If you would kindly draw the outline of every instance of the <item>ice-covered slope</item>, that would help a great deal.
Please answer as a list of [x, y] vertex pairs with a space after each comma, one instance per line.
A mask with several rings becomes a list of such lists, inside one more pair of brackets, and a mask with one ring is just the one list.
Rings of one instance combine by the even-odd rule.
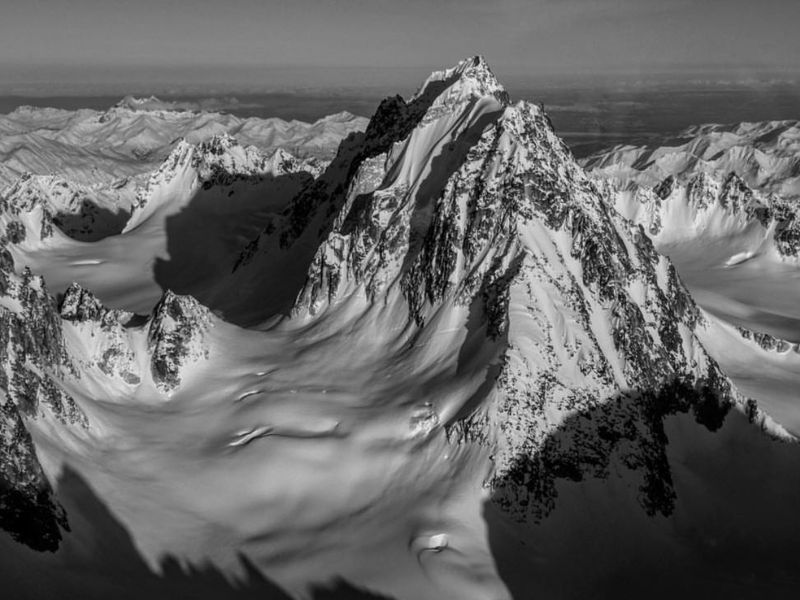
[[[693, 452], [729, 458], [743, 438], [761, 472], [791, 482], [798, 450], [784, 430], [733, 388], [700, 341], [716, 327], [691, 299], [669, 260], [656, 252], [644, 229], [612, 209], [613, 198], [582, 171], [536, 104], [511, 101], [480, 56], [432, 75], [412, 99], [388, 98], [363, 132], [349, 135], [323, 173], [299, 187], [283, 210], [267, 213], [241, 253], [205, 248], [227, 223], [202, 217], [225, 212], [250, 180], [248, 152], [223, 137], [208, 145], [180, 144], [153, 177], [125, 232], [91, 244], [41, 237], [42, 211], [5, 209], [3, 220], [9, 277], [28, 263], [65, 288], [59, 315], [43, 290], [39, 299], [78, 375], [52, 373], [52, 380], [87, 418], [83, 428], [45, 414], [23, 419], [43, 474], [36, 480], [54, 486], [72, 528], [53, 555], [35, 554], [17, 544], [5, 543], [0, 567], [21, 591], [45, 597], [134, 597], [140, 580], [149, 597], [236, 597], [238, 593], [283, 597], [263, 590], [265, 577], [293, 596], [310, 597], [315, 586], [355, 588], [406, 600], [554, 597], [612, 593], [597, 571], [622, 572], [634, 561], [679, 579], [686, 557], [697, 557], [701, 574], [727, 578], [726, 552], [751, 553], [726, 540], [709, 552], [705, 540], [732, 523], [708, 524], [707, 498], [743, 507], [729, 492], [738, 480], [691, 458]], [[206, 273], [193, 272], [189, 261], [168, 280], [191, 283], [202, 302], [151, 286], [141, 297], [143, 318], [118, 309], [142, 283], [124, 257], [154, 255], [141, 246], [166, 238], [227, 259]], [[577, 576], [553, 540], [577, 538], [569, 523], [586, 524], [599, 506], [598, 541], [616, 536], [621, 553], [587, 547], [575, 552], [591, 586]], [[772, 510], [761, 519], [794, 532], [792, 503], [774, 504], [753, 485], [745, 510], [761, 501]], [[79, 265], [84, 286], [65, 284]], [[789, 553], [775, 563], [780, 570], [797, 564]], [[18, 363], [14, 370], [38, 373], [36, 365]], [[262, 204], [282, 196], [266, 187]], [[231, 580], [230, 589], [197, 584]], [[660, 560], [666, 547], [680, 560]], [[564, 581], [560, 594], [547, 577]], [[757, 577], [774, 567], [756, 564]], [[188, 218], [170, 229], [170, 218]]]

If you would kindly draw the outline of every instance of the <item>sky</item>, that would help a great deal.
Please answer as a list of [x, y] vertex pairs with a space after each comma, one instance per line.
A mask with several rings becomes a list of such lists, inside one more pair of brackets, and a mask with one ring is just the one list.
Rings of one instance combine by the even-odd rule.
[[210, 82], [238, 79], [243, 82], [261, 70], [272, 72], [276, 85], [296, 83], [328, 69], [351, 69], [355, 78], [390, 77], [405, 70], [416, 79], [420, 72], [451, 65], [468, 55], [483, 54], [497, 72], [542, 75], [716, 71], [751, 75], [800, 68], [800, 0], [259, 0], [0, 0], [0, 79], [7, 83], [32, 82], [42, 85], [62, 80], [99, 82], [131, 77]]

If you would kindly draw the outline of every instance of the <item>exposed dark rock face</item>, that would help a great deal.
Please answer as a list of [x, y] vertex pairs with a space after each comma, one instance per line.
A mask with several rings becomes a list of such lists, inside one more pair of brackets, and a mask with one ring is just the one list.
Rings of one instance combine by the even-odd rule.
[[66, 516], [54, 497], [52, 489], [40, 466], [32, 440], [26, 426], [26, 419], [36, 419], [42, 411], [47, 411], [67, 426], [81, 428], [89, 426], [87, 417], [62, 386], [66, 379], [74, 379], [78, 373], [67, 351], [55, 302], [47, 293], [43, 280], [26, 269], [18, 278], [8, 264], [4, 264], [2, 274], [4, 283], [2, 300], [0, 304], [0, 527], [8, 532], [17, 540], [35, 549], [55, 551], [61, 538], [60, 528], [67, 528]]
[[578, 412], [573, 426], [547, 438], [543, 445], [533, 454], [521, 454], [503, 475], [493, 480], [494, 500], [518, 521], [541, 521], [555, 508], [558, 495], [556, 485], [557, 480], [580, 481], [591, 477], [607, 478], [612, 464], [620, 464], [632, 473], [639, 486], [639, 502], [647, 514], [669, 516], [674, 509], [676, 497], [666, 453], [667, 440], [663, 425], [664, 417], [692, 410], [698, 423], [713, 432], [720, 427], [732, 405], [729, 390], [717, 372], [711, 371], [709, 377], [695, 382], [689, 377], [671, 382], [658, 390], [606, 399], [594, 409]]
[[744, 339], [751, 340], [757, 344], [763, 349], [770, 352], [775, 352], [782, 353], [790, 351], [798, 352], [798, 344], [781, 339], [766, 333], [754, 331], [741, 327], [736, 327], [740, 334]]
[[0, 407], [0, 432], [2, 436], [0, 446], [0, 529], [6, 531], [17, 541], [39, 551], [56, 551], [62, 538], [61, 529], [68, 529], [66, 514], [54, 497], [53, 491], [40, 466], [32, 441], [18, 410], [11, 402], [6, 399]]
[[185, 365], [208, 356], [208, 348], [203, 342], [211, 323], [209, 311], [190, 296], [178, 296], [168, 290], [154, 309], [148, 328], [148, 348], [151, 358], [151, 372], [157, 387], [163, 392], [169, 392], [175, 389], [181, 382], [180, 372]]

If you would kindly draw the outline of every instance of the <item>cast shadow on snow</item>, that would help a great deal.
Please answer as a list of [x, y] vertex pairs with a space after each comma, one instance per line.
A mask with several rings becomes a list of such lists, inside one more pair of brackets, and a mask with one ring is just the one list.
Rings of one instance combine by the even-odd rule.
[[57, 213], [53, 216], [53, 223], [65, 234], [73, 239], [84, 242], [95, 242], [111, 236], [120, 234], [130, 218], [131, 213], [123, 209], [114, 212], [85, 198], [81, 203], [80, 211], [76, 213], [63, 212]]
[[[60, 600], [64, 598], [80, 598], [84, 600], [105, 600], [112, 597], [121, 600], [293, 600], [291, 596], [270, 580], [242, 553], [239, 558], [242, 575], [230, 578], [212, 564], [188, 564], [168, 554], [160, 562], [161, 574], [153, 572], [138, 552], [128, 531], [90, 487], [80, 474], [66, 467], [58, 484], [58, 494], [67, 511], [72, 533], [65, 533], [58, 554], [33, 552], [9, 540], [4, 545], [13, 544], [0, 560], [0, 576], [4, 596], [18, 600]], [[312, 595], [313, 600], [391, 600], [386, 597], [362, 590], [341, 578], [326, 585], [315, 585]], [[33, 577], [20, 576], [29, 569]], [[41, 578], [48, 580], [48, 585], [42, 585]]]
[[571, 416], [546, 439], [539, 454], [519, 458], [484, 508], [490, 545], [499, 573], [516, 600], [606, 598], [611, 599], [725, 597], [741, 599], [795, 598], [800, 585], [800, 554], [796, 551], [800, 530], [800, 486], [792, 484], [800, 471], [800, 445], [775, 440], [740, 412], [702, 398], [697, 409], [683, 401], [688, 390], [679, 383], [640, 397], [616, 396], [599, 405]]
[[[336, 155], [321, 178], [307, 181], [287, 203], [282, 225], [276, 228], [268, 219], [252, 225], [249, 237], [239, 241], [236, 255], [228, 259], [226, 274], [220, 266], [220, 280], [230, 281], [223, 276], [249, 263], [258, 252], [264, 238], [273, 253], [257, 264], [259, 268], [248, 271], [245, 286], [250, 290], [241, 300], [228, 289], [209, 292], [183, 282], [183, 268], [189, 261], [179, 253], [186, 251], [186, 236], [182, 233], [184, 216], [179, 215], [168, 223], [170, 255], [174, 247], [176, 253], [170, 263], [159, 262], [156, 266], [156, 279], [162, 288], [169, 287], [182, 293], [190, 293], [229, 322], [242, 326], [251, 326], [276, 316], [289, 314], [298, 295], [306, 284], [308, 272], [321, 241], [327, 238], [345, 204], [349, 188], [365, 162], [390, 150], [395, 141], [405, 139], [422, 120], [435, 100], [458, 76], [454, 76], [447, 80], [430, 82], [415, 100], [407, 103], [399, 96], [389, 97], [383, 100], [373, 116], [365, 132], [353, 133], [340, 142]], [[358, 197], [344, 219], [345, 233], [371, 205], [372, 192]], [[257, 298], [259, 306], [242, 308], [252, 298]], [[440, 193], [447, 179], [430, 192]], [[462, 144], [457, 146], [457, 153], [465, 154], [467, 150]], [[213, 237], [214, 227], [209, 223], [208, 238]], [[343, 181], [333, 186], [340, 174], [344, 173]], [[198, 249], [198, 253], [205, 254], [207, 249]], [[458, 167], [451, 164], [449, 172]], [[437, 199], [430, 197], [431, 204]]]
[[307, 172], [298, 172], [272, 176], [239, 177], [229, 182], [206, 184], [181, 211], [166, 218], [165, 229], [169, 259], [158, 258], [153, 265], [154, 279], [163, 290], [169, 289], [178, 294], [190, 294], [212, 310], [218, 309], [215, 285], [229, 276], [231, 266], [244, 245], [264, 227], [271, 217], [283, 210], [292, 198], [314, 178]]

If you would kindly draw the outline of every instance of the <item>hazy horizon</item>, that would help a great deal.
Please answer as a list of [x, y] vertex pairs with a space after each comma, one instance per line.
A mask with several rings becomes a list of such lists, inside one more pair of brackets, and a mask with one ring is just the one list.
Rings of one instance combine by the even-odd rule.
[[800, 3], [790, 0], [764, 0], [756, 5], [744, 0], [505, 0], [491, 3], [453, 0], [390, 2], [386, 0], [236, 0], [222, 4], [208, 0], [142, 1], [133, 3], [111, 0], [34, 1], [0, 0], [0, 94], [100, 94], [127, 88], [180, 93], [217, 93], [217, 89], [255, 92], [339, 88], [415, 87], [428, 73], [475, 54], [484, 55], [502, 80], [541, 81], [571, 79], [594, 82], [604, 79], [703, 78], [734, 81], [797, 80], [800, 40], [793, 29], [800, 20]]
[[[0, 95], [38, 97], [69, 96], [123, 96], [127, 95], [206, 96], [287, 93], [342, 95], [350, 94], [383, 96], [396, 93], [408, 95], [415, 91], [432, 71], [453, 66], [455, 62], [427, 67], [313, 67], [309, 66], [265, 67], [234, 67], [212, 70], [197, 66], [171, 67], [128, 66], [115, 68], [42, 66], [24, 69], [0, 64]], [[517, 90], [580, 88], [597, 88], [617, 90], [632, 90], [663, 87], [673, 89], [744, 89], [785, 87], [800, 88], [800, 71], [785, 69], [771, 71], [701, 67], [681, 70], [677, 68], [645, 72], [613, 70], [576, 73], [534, 73], [496, 66], [488, 56], [490, 65], [498, 78], [512, 93]]]
[[512, 98], [545, 102], [559, 132], [585, 151], [603, 143], [637, 141], [652, 135], [670, 134], [695, 123], [797, 119], [800, 115], [800, 40], [793, 31], [800, 18], [800, 1], [764, 0], [756, 6], [746, 0], [505, 0], [489, 3], [472, 0], [409, 0], [401, 4], [380, 0], [235, 0], [223, 4], [209, 0], [142, 1], [133, 3], [111, 0], [32, 1], [0, 0], [0, 113], [8, 113], [21, 104], [104, 110], [126, 95], [189, 101], [209, 110], [221, 110], [242, 116], [294, 118], [309, 121], [343, 110], [369, 117], [383, 97], [396, 94], [409, 97], [431, 73], [477, 54], [483, 55]]

